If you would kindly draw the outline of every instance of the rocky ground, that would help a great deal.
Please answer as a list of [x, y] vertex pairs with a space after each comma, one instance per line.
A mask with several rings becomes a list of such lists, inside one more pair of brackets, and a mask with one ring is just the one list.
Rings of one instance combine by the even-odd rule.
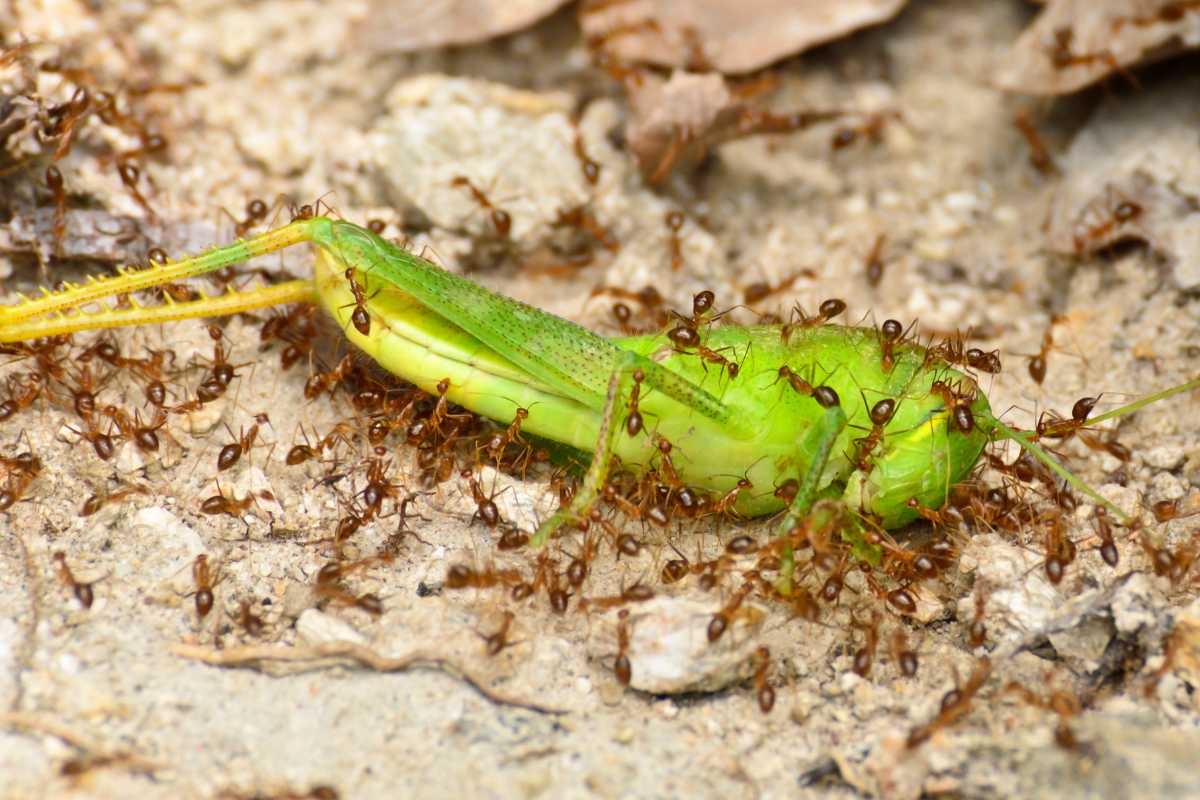
[[[239, 373], [223, 396], [190, 414], [171, 414], [152, 453], [120, 440], [111, 459], [99, 459], [64, 387], [107, 370], [79, 359], [95, 335], [77, 334], [62, 383], [0, 423], [0, 457], [22, 497], [0, 513], [0, 784], [4, 797], [396, 796], [639, 796], [950, 795], [1181, 796], [1195, 792], [1199, 608], [1195, 602], [1196, 517], [1158, 523], [1148, 509], [1165, 500], [1191, 510], [1200, 484], [1200, 395], [1176, 395], [1114, 423], [1129, 462], [1073, 442], [1063, 448], [1072, 470], [1145, 524], [1139, 535], [1118, 528], [1116, 568], [1102, 560], [1092, 504], [1082, 498], [1060, 528], [1079, 553], [1058, 584], [1047, 579], [1043, 533], [955, 529], [961, 552], [948, 574], [917, 587], [919, 610], [903, 622], [856, 576], [816, 624], [795, 618], [780, 602], [757, 602], [716, 646], [703, 641], [704, 626], [738, 589], [734, 578], [705, 593], [694, 577], [666, 587], [658, 579], [674, 551], [698, 563], [738, 534], [766, 540], [765, 520], [673, 525], [667, 533], [626, 520], [644, 546], [636, 557], [599, 556], [580, 595], [601, 598], [643, 581], [659, 596], [631, 609], [632, 689], [612, 674], [622, 628], [616, 609], [554, 614], [543, 595], [513, 603], [502, 591], [442, 589], [449, 566], [533, 568], [534, 555], [501, 553], [457, 474], [407, 507], [414, 537], [399, 537], [397, 515], [373, 520], [353, 535], [350, 554], [365, 559], [391, 543], [397, 555], [346, 575], [346, 596], [381, 598], [382, 614], [313, 593], [345, 504], [365, 487], [369, 449], [348, 396], [305, 401], [306, 364], [281, 368], [279, 344], [264, 353], [253, 319], [227, 321], [221, 343]], [[272, 206], [263, 224], [317, 198], [349, 221], [374, 221], [453, 271], [611, 335], [620, 329], [597, 285], [657, 288], [676, 309], [705, 287], [732, 306], [756, 283], [788, 284], [757, 310], [845, 298], [852, 321], [918, 320], [920, 334], [970, 333], [1006, 367], [980, 384], [1012, 426], [1102, 392], [1101, 410], [1200, 374], [1200, 136], [1196, 62], [1184, 56], [1055, 101], [1004, 91], [1015, 43], [1037, 10], [1018, 2], [915, 2], [888, 21], [776, 65], [774, 88], [735, 100], [773, 112], [851, 108], [857, 113], [800, 131], [715, 142], [707, 159], [659, 176], [633, 153], [635, 100], [593, 63], [569, 7], [498, 40], [388, 55], [369, 34], [376, 8], [280, 0], [254, 4], [17, 3], [1, 13], [0, 94], [6, 105], [0, 269], [5, 297], [51, 282], [146, 259], [153, 246], [176, 256], [233, 240], [253, 198]], [[171, 404], [195, 395], [215, 346], [201, 321], [111, 333], [122, 354], [173, 350]], [[508, 521], [531, 520], [553, 500], [550, 469], [480, 476]], [[53, 162], [73, 93], [82, 85], [121, 97], [116, 113], [82, 115], [68, 153]], [[144, 404], [145, 374], [111, 368], [96, 401], [151, 413]], [[412, 449], [391, 438], [389, 476], [406, 496], [420, 488]], [[340, 429], [351, 431], [323, 463], [286, 464], [289, 450]], [[307, 274], [312, 256], [301, 248], [256, 263], [267, 276]], [[262, 413], [255, 447], [218, 474], [218, 452]], [[214, 610], [198, 619], [194, 565], [202, 554], [215, 572]], [[317, 362], [332, 366], [347, 349], [336, 326], [324, 324], [314, 341]], [[770, 648], [774, 709], [763, 714], [754, 675], [759, 647]], [[869, 674], [852, 670], [875, 609], [885, 620]], [[201, 504], [215, 496], [255, 499], [236, 515], [205, 515]], [[28, 359], [0, 366], [6, 398], [19, 394]], [[596, 222], [592, 234], [559, 224], [560, 211], [580, 207]], [[67, 200], [58, 243], [51, 163], [61, 172]], [[1036, 166], [1016, 114], [1038, 130], [1047, 154]], [[687, 671], [685, 679], [648, 685], [660, 658]], [[961, 718], [916, 741], [944, 702]], [[1045, 379], [1037, 384], [1026, 367], [1050, 334]], [[920, 658], [916, 676], [903, 675], [897, 631]], [[29, 450], [44, 466], [29, 482], [12, 459]], [[56, 552], [92, 596], [89, 608], [65, 580]], [[568, 537], [553, 550], [565, 565], [581, 545]], [[86, 497], [114, 498], [82, 517]], [[61, 130], [47, 141], [36, 129], [48, 119]], [[982, 647], [970, 641], [975, 621], [987, 626]], [[144, 153], [150, 131], [167, 142]], [[676, 632], [665, 657], [653, 649]], [[959, 685], [964, 703], [943, 701]]]

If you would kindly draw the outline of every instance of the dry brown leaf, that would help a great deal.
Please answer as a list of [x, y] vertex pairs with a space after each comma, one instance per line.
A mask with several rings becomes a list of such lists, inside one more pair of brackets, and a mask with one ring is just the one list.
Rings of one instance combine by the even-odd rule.
[[744, 0], [735, 4], [724, 0], [603, 0], [583, 4], [579, 14], [582, 31], [592, 44], [618, 60], [694, 69], [710, 69], [735, 74], [758, 70], [774, 62], [859, 29], [891, 19], [907, 0]]
[[1047, 244], [1052, 251], [1081, 257], [1125, 240], [1142, 240], [1171, 261], [1176, 282], [1185, 289], [1200, 286], [1200, 215], [1194, 210], [1200, 203], [1200, 134], [1193, 123], [1200, 111], [1200, 83], [1194, 80], [1134, 93], [1104, 102], [1074, 140], [1061, 162], [1064, 175], [1051, 208], [1047, 229]]
[[721, 142], [756, 134], [800, 130], [815, 124], [843, 117], [852, 112], [834, 111], [805, 111], [786, 114], [774, 114], [754, 109], [748, 102], [764, 90], [763, 82], [753, 82], [739, 87], [731, 85], [719, 72], [695, 73], [676, 71], [667, 81], [646, 72], [627, 84], [632, 114], [626, 130], [627, 142], [649, 184], [661, 183], [676, 167], [694, 165], [703, 159], [711, 147]]
[[1001, 89], [1040, 95], [1057, 95], [1071, 93], [1115, 74], [1127, 74], [1131, 67], [1160, 60], [1200, 45], [1200, 3], [1175, 0], [1052, 0], [1018, 39], [995, 73], [994, 82]]
[[403, 52], [479, 42], [520, 30], [533, 24], [565, 4], [565, 0], [451, 0], [443, 2], [428, 2], [424, 0], [374, 0], [368, 4], [366, 16], [355, 32], [356, 43], [378, 53]]

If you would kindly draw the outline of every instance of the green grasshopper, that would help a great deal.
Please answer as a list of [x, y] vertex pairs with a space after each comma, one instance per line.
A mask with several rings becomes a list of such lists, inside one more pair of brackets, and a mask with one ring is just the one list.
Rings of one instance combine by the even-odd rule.
[[[907, 341], [899, 324], [890, 320], [877, 329], [829, 324], [845, 305], [828, 300], [819, 315], [782, 325], [708, 327], [702, 309], [672, 332], [611, 339], [456, 276], [354, 224], [311, 215], [279, 228], [198, 256], [97, 278], [0, 309], [0, 342], [126, 325], [229, 314], [282, 303], [317, 302], [339, 322], [348, 339], [382, 366], [433, 394], [441, 383], [448, 400], [502, 423], [527, 408], [522, 430], [594, 455], [572, 502], [541, 523], [530, 544], [541, 546], [564, 525], [585, 523], [617, 459], [633, 469], [660, 466], [665, 441], [675, 471], [682, 484], [718, 493], [737, 492], [733, 510], [748, 517], [784, 512], [777, 528], [781, 536], [803, 529], [818, 508], [839, 507], [849, 542], [864, 519], [890, 530], [916, 519], [919, 508], [942, 508], [953, 485], [968, 477], [989, 441], [1009, 438], [1124, 521], [1125, 516], [1046, 454], [1030, 432], [1015, 432], [996, 418], [974, 380], [949, 360], [951, 353]], [[302, 242], [312, 242], [318, 250], [313, 278], [184, 302], [108, 307], [96, 301], [216, 270]], [[1094, 425], [1171, 395], [1200, 387], [1198, 378], [1090, 419], [1079, 426]]]

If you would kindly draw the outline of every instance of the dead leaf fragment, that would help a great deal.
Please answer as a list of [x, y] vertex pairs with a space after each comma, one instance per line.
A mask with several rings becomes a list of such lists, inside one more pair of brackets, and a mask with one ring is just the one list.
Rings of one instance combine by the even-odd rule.
[[1029, 28], [1023, 32], [995, 73], [994, 82], [1001, 89], [1038, 95], [1059, 95], [1074, 92], [1115, 74], [1126, 74], [1133, 67], [1167, 58], [1200, 45], [1200, 5], [1169, 0], [1052, 0]]
[[353, 36], [357, 44], [377, 53], [407, 52], [453, 45], [476, 43], [524, 29], [550, 14], [565, 4], [565, 0], [455, 0], [431, 3], [420, 0], [383, 1], [374, 0], [368, 4], [365, 19], [355, 30]]
[[757, 134], [795, 131], [845, 116], [853, 112], [816, 110], [777, 114], [753, 108], [749, 101], [763, 91], [762, 81], [734, 86], [718, 72], [698, 73], [675, 71], [667, 81], [648, 73], [627, 84], [632, 114], [626, 130], [627, 143], [647, 181], [653, 185], [661, 182], [677, 167], [693, 166], [703, 160], [710, 148], [722, 142]]
[[1176, 282], [1185, 289], [1200, 286], [1200, 179], [1200, 134], [1193, 123], [1200, 111], [1200, 81], [1192, 80], [1106, 100], [1076, 137], [1062, 161], [1064, 177], [1056, 193], [1047, 225], [1047, 244], [1052, 251], [1080, 257], [1128, 240], [1141, 240], [1171, 261]]
[[713, 69], [730, 75], [750, 72], [856, 30], [889, 20], [904, 6], [907, 0], [790, 0], [747, 0], [737, 3], [715, 0], [605, 0], [582, 4], [579, 21], [585, 37], [617, 60], [695, 69]]

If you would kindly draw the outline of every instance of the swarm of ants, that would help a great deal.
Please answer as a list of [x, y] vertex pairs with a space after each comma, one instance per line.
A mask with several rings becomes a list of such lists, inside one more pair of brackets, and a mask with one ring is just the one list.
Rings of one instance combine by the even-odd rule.
[[[528, 534], [505, 519], [481, 476], [484, 466], [514, 476], [547, 479], [560, 507], [568, 504], [579, 483], [576, 465], [521, 432], [524, 408], [506, 425], [495, 425], [448, 403], [444, 387], [434, 396], [383, 374], [355, 355], [330, 358], [319, 346], [322, 330], [313, 307], [299, 306], [257, 316], [261, 357], [277, 352], [282, 370], [310, 369], [303, 393], [309, 402], [330, 402], [340, 421], [323, 431], [297, 430], [299, 440], [283, 455], [286, 466], [318, 471], [317, 485], [338, 502], [338, 520], [310, 543], [325, 560], [312, 582], [318, 606], [356, 609], [376, 618], [386, 610], [386, 599], [355, 587], [355, 578], [425, 544], [415, 506], [438, 486], [457, 485], [476, 507], [471, 523], [495, 550], [485, 563], [462, 561], [450, 565], [439, 588], [452, 592], [478, 590], [504, 609], [498, 627], [482, 635], [486, 658], [511, 650], [513, 628], [536, 629], [536, 613], [606, 615], [616, 630], [617, 649], [609, 662], [616, 681], [629, 686], [636, 666], [627, 655], [635, 635], [630, 609], [659, 595], [691, 587], [713, 599], [706, 637], [715, 643], [728, 635], [747, 603], [758, 600], [802, 621], [845, 631], [849, 670], [866, 679], [887, 669], [897, 679], [912, 679], [921, 667], [917, 615], [921, 594], [958, 595], [957, 560], [972, 530], [990, 530], [1023, 547], [1039, 549], [1045, 579], [1060, 587], [1084, 546], [1070, 537], [1067, 522], [1080, 502], [1049, 470], [1024, 453], [1013, 462], [990, 453], [977, 476], [957, 487], [945, 508], [914, 507], [925, 522], [911, 536], [874, 531], [868, 540], [882, 555], [872, 564], [834, 533], [837, 520], [787, 539], [748, 534], [732, 507], [745, 482], [721, 496], [706, 496], [681, 483], [671, 467], [671, 444], [663, 440], [657, 468], [640, 475], [618, 473], [581, 531], [536, 552], [528, 550]], [[58, 337], [0, 347], [8, 362], [0, 389], [0, 421], [11, 432], [33, 411], [57, 414], [96, 460], [109, 461], [126, 442], [151, 459], [175, 432], [171, 421], [199, 411], [234, 390], [249, 364], [233, 362], [233, 346], [220, 325], [209, 325], [210, 355], [183, 364], [169, 348], [127, 352], [114, 336]], [[56, 162], [69, 153], [83, 119], [92, 116], [141, 139], [142, 147], [116, 154], [115, 167], [135, 201], [153, 215], [139, 187], [137, 159], [162, 153], [168, 143], [109, 93], [90, 90], [81, 84], [70, 100], [43, 108], [43, 136], [58, 142], [43, 177], [53, 209], [55, 251], [66, 234], [67, 180]], [[668, 330], [671, 342], [733, 375], [737, 361], [701, 347], [696, 322], [714, 307], [712, 292], [697, 294], [691, 316], [671, 311], [656, 288], [599, 287], [594, 294], [614, 297], [610, 315], [622, 334]], [[992, 662], [982, 655], [965, 681], [945, 694], [935, 717], [911, 729], [905, 745], [913, 750], [969, 713], [992, 673]], [[1033, 433], [1045, 443], [1074, 439], [1125, 462], [1132, 456], [1122, 443], [1081, 429], [1098, 399], [1084, 396], [1066, 416], [1043, 413]], [[44, 457], [18, 442], [0, 456], [0, 512], [36, 495]], [[1133, 530], [1151, 572], [1190, 589], [1196, 542], [1169, 549]], [[259, 412], [228, 433], [210, 470], [214, 480], [252, 455], [271, 417]], [[1057, 716], [1055, 739], [1064, 748], [1077, 746], [1068, 721], [1088, 702], [1062, 691], [1045, 698], [1016, 683], [1002, 690]], [[193, 615], [201, 625], [217, 606], [221, 566], [202, 554], [191, 565]], [[199, 514], [242, 518], [275, 499], [266, 492], [235, 495], [217, 486], [194, 505]], [[762, 713], [772, 713], [780, 682], [765, 646], [754, 651], [749, 682]], [[999, 357], [952, 338], [934, 348], [947, 360], [983, 373], [999, 372]], [[142, 484], [97, 490], [79, 506], [80, 517], [153, 494]], [[986, 587], [975, 588], [975, 614], [961, 623], [963, 645], [975, 652], [988, 647]], [[582, 207], [560, 212], [561, 222], [612, 252], [621, 244]], [[269, 633], [252, 600], [242, 597], [222, 627], [256, 639]], [[1097, 554], [1114, 571], [1123, 563], [1119, 539], [1101, 508], [1093, 521]], [[507, 236], [512, 219], [464, 176], [458, 185], [486, 211], [498, 237]], [[81, 607], [92, 607], [94, 587], [75, 578], [61, 550], [53, 565]], [[684, 212], [672, 211], [664, 217], [672, 271], [681, 269]], [[741, 299], [752, 308], [788, 290], [803, 272], [775, 284], [746, 285]], [[616, 571], [620, 560], [640, 578], [613, 595], [596, 593], [597, 575]], [[795, 554], [795, 585], [785, 595], [772, 580], [785, 548]], [[368, 525], [395, 526], [378, 551], [364, 555], [357, 542]], [[254, 198], [238, 221], [238, 236], [268, 220], [269, 206]], [[834, 133], [834, 149], [877, 135], [881, 120]], [[863, 269], [874, 286], [884, 274], [883, 234], [871, 245]], [[821, 324], [845, 310], [844, 301], [829, 300], [811, 317], [797, 311], [790, 324]], [[1039, 384], [1045, 377], [1053, 336], [1048, 330], [1039, 353], [1028, 358], [1028, 374]], [[1152, 509], [1160, 523], [1195, 513], [1182, 503], [1164, 500]], [[600, 168], [576, 140], [580, 168], [593, 184]], [[887, 342], [903, 342], [904, 330], [889, 320], [879, 331]], [[758, 125], [782, 129], [785, 122], [759, 117]], [[1126, 207], [1113, 213], [1118, 222], [1137, 213]], [[1020, 119], [1032, 147], [1037, 134]], [[776, 489], [783, 496], [797, 488], [785, 482]], [[16, 47], [4, 59], [29, 58]], [[234, 281], [231, 273], [216, 273], [214, 281]], [[1035, 146], [1036, 163], [1052, 166]], [[781, 372], [781, 381], [804, 380]]]

